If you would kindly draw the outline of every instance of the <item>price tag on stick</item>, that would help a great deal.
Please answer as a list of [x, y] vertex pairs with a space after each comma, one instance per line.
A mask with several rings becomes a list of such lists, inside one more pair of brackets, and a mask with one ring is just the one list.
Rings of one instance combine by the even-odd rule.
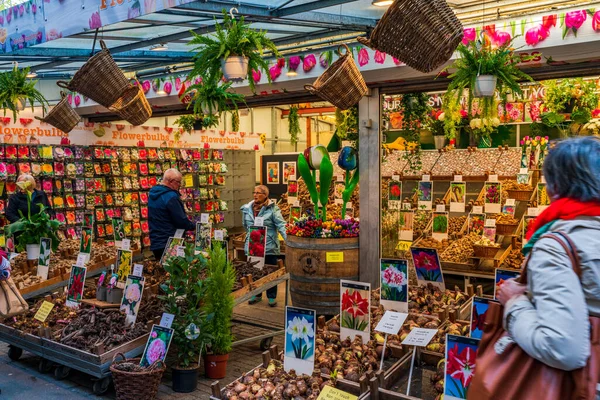
[[386, 349], [388, 334], [396, 335], [400, 330], [404, 322], [408, 316], [408, 314], [395, 312], [391, 311], [386, 311], [384, 315], [375, 328], [376, 331], [380, 332], [385, 333], [383, 348], [380, 364], [380, 371], [383, 367], [384, 357]]
[[409, 395], [412, 376], [414, 365], [415, 356], [417, 351], [416, 347], [426, 347], [435, 335], [437, 333], [437, 329], [414, 328], [405, 339], [401, 344], [404, 345], [410, 345], [415, 346], [412, 356], [408, 382], [407, 387], [407, 396]]
[[167, 313], [163, 313], [161, 318], [160, 325], [161, 327], [170, 328], [171, 328], [175, 316], [173, 314]]

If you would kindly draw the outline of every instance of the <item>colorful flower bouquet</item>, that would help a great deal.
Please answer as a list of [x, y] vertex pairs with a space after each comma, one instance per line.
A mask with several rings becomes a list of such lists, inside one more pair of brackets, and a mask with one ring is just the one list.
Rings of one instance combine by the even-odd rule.
[[344, 220], [340, 219], [336, 219], [332, 221], [323, 221], [314, 217], [305, 216], [287, 225], [287, 234], [294, 236], [308, 238], [351, 238], [359, 236], [359, 221], [353, 218]]
[[544, 137], [539, 136], [533, 137], [526, 136], [519, 142], [522, 150], [521, 168], [536, 169], [541, 169], [544, 159], [548, 152], [548, 146], [549, 140], [548, 136]]

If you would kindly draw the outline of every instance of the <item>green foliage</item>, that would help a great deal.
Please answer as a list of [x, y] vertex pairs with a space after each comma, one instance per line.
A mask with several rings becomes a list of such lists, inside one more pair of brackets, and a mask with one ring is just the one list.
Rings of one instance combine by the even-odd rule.
[[27, 101], [31, 105], [32, 111], [36, 102], [40, 104], [45, 112], [48, 103], [40, 91], [37, 90], [35, 86], [37, 82], [26, 78], [30, 70], [29, 67], [22, 69], [18, 69], [16, 64], [12, 71], [8, 71], [0, 74], [0, 105], [4, 111], [4, 116], [9, 109], [13, 115], [13, 119], [16, 123], [19, 105], [26, 106]]
[[448, 221], [447, 217], [442, 215], [439, 215], [434, 217], [433, 222], [433, 232], [439, 233], [443, 233], [447, 232], [447, 227]]
[[353, 147], [358, 150], [358, 134], [359, 130], [358, 113], [358, 107], [357, 106], [344, 110], [336, 109], [336, 133], [341, 140], [353, 141], [352, 146]]
[[429, 124], [431, 108], [428, 103], [429, 99], [427, 93], [420, 92], [418, 93], [411, 93], [403, 95], [401, 101], [401, 107], [403, 115], [402, 122], [402, 129], [406, 131], [409, 135], [408, 140], [415, 142], [419, 145], [413, 151], [409, 151], [404, 154], [404, 159], [407, 160], [409, 169], [413, 171], [419, 171], [422, 167], [421, 156], [420, 135], [421, 129]]
[[240, 126], [240, 118], [238, 110], [237, 109], [231, 112], [232, 116], [232, 131], [235, 132], [239, 132]]
[[[190, 86], [182, 97], [188, 94], [192, 95], [192, 101], [188, 107], [193, 104], [194, 115], [198, 118], [203, 120], [203, 126], [208, 128], [217, 126], [220, 120], [221, 112], [228, 110], [230, 105], [236, 110], [238, 109], [238, 103], [245, 103], [245, 99], [243, 95], [228, 91], [233, 82], [221, 83], [212, 83], [204, 79], [204, 82]], [[205, 115], [204, 111], [209, 111]]]
[[561, 113], [566, 112], [568, 107], [572, 106], [573, 112], [586, 110], [590, 112], [596, 108], [598, 104], [598, 97], [595, 91], [595, 85], [594, 81], [585, 81], [581, 78], [575, 79], [564, 79], [560, 81], [550, 80], [544, 83], [546, 94], [544, 104], [550, 112]]
[[292, 106], [289, 110], [288, 123], [289, 121], [289, 131], [291, 143], [294, 147], [298, 141], [298, 135], [301, 131], [299, 121], [298, 106]]
[[5, 227], [5, 233], [9, 236], [20, 234], [17, 238], [16, 249], [18, 252], [25, 251], [28, 244], [39, 244], [42, 237], [51, 238], [53, 251], [57, 251], [60, 240], [56, 234], [56, 232], [62, 224], [56, 220], [51, 220], [43, 204], [39, 203], [40, 212], [32, 216], [30, 211], [31, 203], [31, 193], [28, 192], [28, 215], [24, 216], [20, 210], [21, 219]]
[[208, 332], [212, 337], [210, 347], [213, 354], [220, 355], [227, 354], [231, 351], [231, 347], [233, 338], [231, 331], [231, 321], [233, 313], [234, 299], [231, 294], [235, 280], [235, 272], [231, 263], [227, 261], [225, 250], [220, 245], [215, 244], [214, 248], [209, 251], [209, 257], [206, 265], [208, 279], [205, 299], [204, 310], [208, 315], [212, 315], [212, 319], [208, 321], [207, 328]]
[[[319, 198], [322, 208], [322, 221], [325, 222], [326, 218], [327, 205], [329, 201], [329, 188], [330, 188], [333, 176], [333, 166], [330, 160], [329, 156], [322, 158], [320, 166], [320, 179]], [[317, 208], [316, 205], [315, 203], [315, 208]], [[344, 215], [341, 216], [344, 218]]]
[[[194, 255], [194, 244], [188, 243], [185, 250], [186, 257], [169, 257], [164, 265], [165, 271], [169, 274], [167, 279], [160, 289], [166, 294], [158, 297], [165, 303], [165, 311], [175, 316], [172, 327], [174, 329], [173, 342], [177, 349], [178, 367], [187, 368], [198, 362], [199, 356], [204, 344], [208, 343], [212, 338], [205, 326], [211, 321], [212, 315], [204, 313], [201, 306], [211, 279], [203, 280], [207, 262], [203, 255]], [[185, 335], [186, 328], [191, 324], [195, 324], [200, 330], [200, 335], [195, 339], [190, 339]]]
[[183, 129], [190, 134], [193, 132], [195, 122], [199, 119], [194, 115], [181, 115], [178, 119], [174, 121], [175, 124]]
[[194, 67], [190, 74], [190, 79], [199, 76], [206, 78], [205, 82], [216, 84], [223, 76], [221, 65], [221, 60], [226, 59], [230, 56], [240, 56], [248, 58], [248, 80], [251, 91], [255, 92], [255, 85], [252, 75], [252, 70], [262, 70], [271, 82], [268, 72], [269, 65], [267, 60], [263, 58], [264, 52], [269, 50], [275, 57], [279, 56], [276, 46], [267, 36], [267, 32], [262, 30], [258, 31], [250, 28], [250, 25], [244, 23], [244, 16], [237, 19], [233, 18], [223, 9], [223, 24], [215, 23], [215, 35], [199, 35], [192, 31], [193, 39], [187, 43], [197, 51], [194, 57]]

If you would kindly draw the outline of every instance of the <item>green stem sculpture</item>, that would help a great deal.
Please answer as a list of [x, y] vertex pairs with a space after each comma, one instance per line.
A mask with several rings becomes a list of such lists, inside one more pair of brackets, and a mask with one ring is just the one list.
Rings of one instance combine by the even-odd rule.
[[[309, 192], [312, 201], [315, 206], [315, 217], [319, 218], [320, 214], [323, 221], [326, 221], [326, 208], [329, 198], [329, 189], [331, 185], [331, 181], [333, 176], [333, 166], [329, 158], [330, 157], [323, 157], [319, 168], [320, 174], [320, 187], [317, 191], [316, 182], [316, 175], [315, 171], [311, 169], [306, 159], [303, 154], [299, 154], [297, 163], [299, 172], [305, 183]], [[322, 208], [322, 212], [319, 214], [319, 203]]]
[[357, 168], [350, 179], [350, 173], [351, 172], [347, 171], [345, 179], [345, 188], [342, 194], [343, 203], [341, 217], [343, 219], [345, 218], [346, 212], [347, 203], [349, 200], [359, 181], [359, 169]]

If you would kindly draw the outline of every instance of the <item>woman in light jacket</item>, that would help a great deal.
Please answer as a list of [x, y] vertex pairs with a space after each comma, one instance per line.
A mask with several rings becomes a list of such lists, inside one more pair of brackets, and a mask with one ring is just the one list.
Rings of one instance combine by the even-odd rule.
[[[538, 216], [527, 235], [529, 241], [522, 251], [529, 256], [527, 286], [512, 280], [505, 281], [496, 296], [505, 307], [504, 324], [510, 336], [527, 354], [549, 366], [568, 371], [584, 367], [590, 354], [590, 324], [587, 315], [600, 316], [600, 139], [596, 137], [578, 137], [559, 142], [549, 153], [544, 163], [543, 170], [552, 204]], [[539, 237], [551, 232], [559, 232], [568, 236], [574, 244], [581, 261], [582, 276], [581, 281], [573, 270], [571, 262], [562, 246], [555, 239]]]
[[[280, 255], [280, 249], [279, 234], [286, 240], [286, 222], [282, 216], [281, 211], [274, 201], [269, 199], [269, 190], [265, 185], [260, 185], [255, 187], [253, 194], [254, 200], [241, 207], [243, 226], [248, 233], [245, 244], [245, 251], [248, 256], [249, 232], [249, 228], [255, 224], [255, 217], [262, 217], [267, 231], [265, 258], [265, 264], [276, 265]], [[270, 306], [276, 307], [277, 286], [267, 290], [267, 296]], [[262, 300], [262, 293], [250, 299], [249, 304], [254, 304]]]

